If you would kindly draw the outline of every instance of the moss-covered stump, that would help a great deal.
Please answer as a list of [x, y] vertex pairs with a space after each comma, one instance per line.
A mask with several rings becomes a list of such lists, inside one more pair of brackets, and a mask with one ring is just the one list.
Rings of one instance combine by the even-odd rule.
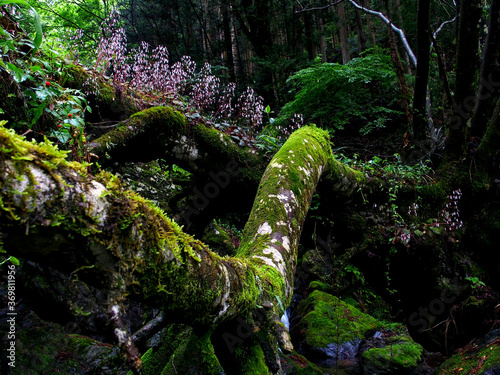
[[411, 374], [419, 364], [422, 358], [423, 352], [422, 346], [416, 343], [407, 335], [401, 334], [402, 335], [391, 336], [383, 340], [383, 347], [375, 347], [367, 350], [362, 353], [361, 362], [365, 370], [370, 374]]
[[489, 333], [482, 339], [473, 340], [465, 347], [459, 350], [436, 370], [435, 375], [466, 374], [479, 374], [489, 375], [500, 374], [500, 328]]
[[381, 323], [374, 318], [361, 312], [356, 308], [342, 301], [336, 297], [321, 291], [316, 290], [299, 304], [297, 314], [302, 316], [301, 320], [292, 328], [291, 333], [296, 348], [312, 360], [334, 359], [339, 360], [357, 356], [359, 346], [366, 333], [381, 326]]

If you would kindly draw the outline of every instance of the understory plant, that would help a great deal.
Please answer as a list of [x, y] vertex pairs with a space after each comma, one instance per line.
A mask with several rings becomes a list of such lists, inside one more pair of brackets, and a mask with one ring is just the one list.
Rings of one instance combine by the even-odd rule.
[[361, 134], [365, 135], [385, 127], [392, 118], [400, 113], [397, 106], [398, 95], [395, 74], [392, 68], [389, 55], [377, 50], [370, 50], [361, 57], [352, 60], [344, 65], [336, 63], [321, 63], [318, 58], [311, 67], [298, 71], [287, 80], [294, 98], [282, 108], [277, 120], [277, 124], [282, 126], [288, 123], [295, 113], [301, 113], [306, 122], [312, 122], [325, 128], [336, 130], [351, 128], [358, 130]]

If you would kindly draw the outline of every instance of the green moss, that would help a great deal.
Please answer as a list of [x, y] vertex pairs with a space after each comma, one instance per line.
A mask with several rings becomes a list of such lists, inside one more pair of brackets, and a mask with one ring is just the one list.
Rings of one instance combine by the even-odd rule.
[[149, 349], [142, 357], [143, 365], [142, 373], [145, 375], [171, 375], [182, 374], [205, 375], [217, 375], [221, 373], [222, 369], [210, 341], [210, 334], [206, 333], [201, 335], [196, 334], [191, 327], [180, 325], [171, 325], [164, 330], [161, 336], [161, 343], [158, 347]]
[[397, 336], [393, 337], [389, 340], [390, 344], [382, 348], [373, 348], [363, 353], [364, 360], [368, 360], [375, 367], [383, 369], [407, 369], [416, 367], [421, 358], [423, 351], [422, 346], [416, 343], [405, 334], [404, 336]]
[[282, 367], [285, 374], [292, 375], [321, 375], [324, 373], [316, 365], [312, 363], [303, 356], [295, 352], [282, 358]]
[[312, 290], [319, 290], [325, 292], [329, 291], [331, 288], [329, 285], [321, 281], [317, 280], [313, 281], [309, 284], [309, 289]]
[[252, 342], [250, 345], [240, 346], [236, 349], [235, 354], [237, 361], [241, 364], [241, 368], [240, 375], [262, 375], [270, 373], [267, 366], [266, 366], [264, 353], [260, 345], [256, 342]]
[[468, 345], [450, 358], [436, 370], [435, 374], [440, 375], [465, 374], [482, 374], [489, 370], [495, 369], [499, 370], [500, 358], [500, 340], [498, 338], [493, 338], [485, 345], [479, 348], [476, 344]]
[[336, 297], [315, 289], [311, 295], [300, 303], [298, 309], [299, 314], [303, 316], [302, 320], [293, 331], [305, 331], [305, 339], [308, 345], [319, 348], [323, 348], [332, 343], [340, 344], [346, 342], [359, 338], [364, 338], [365, 333], [370, 330], [380, 327], [381, 323], [374, 318], [361, 312], [354, 307], [342, 301]]
[[83, 67], [79, 65], [75, 65], [71, 64], [65, 68], [61, 84], [63, 86], [76, 89], [81, 89], [85, 82], [90, 77]]
[[221, 226], [214, 221], [205, 231], [202, 241], [208, 245], [212, 250], [217, 252], [221, 256], [229, 255], [230, 256], [235, 255], [236, 249], [233, 244], [230, 237], [228, 232]]
[[158, 106], [138, 112], [132, 115], [129, 120], [125, 121], [112, 131], [105, 134], [93, 142], [95, 152], [100, 153], [110, 152], [115, 148], [119, 146], [124, 146], [140, 133], [150, 132], [152, 136], [158, 137], [162, 134], [166, 134], [169, 136], [176, 134], [179, 136], [186, 133], [186, 117], [179, 112], [167, 107]]

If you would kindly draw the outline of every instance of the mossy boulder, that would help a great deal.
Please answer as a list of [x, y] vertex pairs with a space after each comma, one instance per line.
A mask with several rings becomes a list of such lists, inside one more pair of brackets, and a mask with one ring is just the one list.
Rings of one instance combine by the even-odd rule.
[[381, 340], [383, 347], [374, 347], [363, 352], [361, 360], [364, 368], [370, 373], [377, 374], [398, 374], [413, 373], [413, 371], [419, 364], [422, 358], [423, 352], [422, 346], [414, 342], [407, 334], [399, 334], [394, 336], [390, 336]]
[[[27, 308], [24, 303], [19, 303], [16, 308], [15, 367], [9, 366], [7, 355], [0, 356], [0, 373], [15, 375], [39, 375], [53, 373], [80, 375], [95, 374], [109, 375], [126, 374], [128, 368], [120, 349], [111, 344], [104, 343], [86, 336], [70, 333], [77, 329], [70, 322], [63, 326], [59, 324], [42, 320], [32, 311]], [[7, 337], [9, 324], [6, 317], [0, 319], [0, 337]], [[0, 294], [4, 294], [1, 289]]]
[[500, 374], [500, 328], [491, 332], [481, 339], [477, 339], [472, 341], [463, 348], [459, 350], [436, 370], [435, 375], [462, 374], [479, 374], [489, 375]]
[[373, 330], [381, 326], [379, 321], [368, 315], [363, 313], [356, 308], [342, 301], [336, 297], [319, 290], [316, 290], [299, 304], [297, 314], [302, 316], [298, 323], [292, 327], [291, 332], [295, 347], [300, 349], [307, 357], [313, 360], [319, 360], [331, 358], [342, 359], [356, 356], [360, 342], [368, 331]]

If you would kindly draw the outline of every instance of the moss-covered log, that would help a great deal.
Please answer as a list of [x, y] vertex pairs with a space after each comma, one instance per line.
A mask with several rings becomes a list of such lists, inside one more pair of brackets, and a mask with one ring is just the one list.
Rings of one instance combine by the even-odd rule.
[[[210, 251], [206, 245], [188, 235], [150, 202], [123, 188], [117, 178], [105, 172], [93, 178], [81, 164], [67, 162], [64, 154], [48, 143], [36, 144], [27, 141], [0, 126], [1, 209], [0, 224], [4, 248], [9, 254], [27, 258], [45, 256], [46, 261], [57, 263], [57, 259], [71, 243], [79, 245], [72, 255], [71, 271], [110, 290], [110, 316], [118, 324], [122, 301], [128, 294], [164, 309], [171, 319], [199, 326], [211, 326], [257, 306], [267, 306], [277, 314], [279, 308], [278, 299], [284, 302], [291, 298], [299, 237], [313, 193], [321, 175], [330, 180], [338, 192], [347, 196], [364, 182], [363, 176], [337, 162], [333, 157], [326, 132], [313, 127], [305, 127], [295, 132], [271, 161], [263, 176], [239, 251], [235, 257], [222, 257]], [[46, 238], [44, 245], [32, 239]]]
[[249, 183], [257, 185], [265, 168], [264, 159], [252, 150], [240, 147], [227, 135], [215, 129], [208, 127], [201, 123], [188, 125], [184, 115], [170, 108], [160, 106], [147, 109], [134, 114], [127, 120], [117, 125], [115, 129], [98, 138], [90, 144], [91, 152], [99, 156], [101, 164], [106, 163], [107, 158], [114, 162], [125, 161], [148, 161], [161, 158], [169, 160], [187, 169], [195, 174], [208, 175], [209, 171], [224, 171], [230, 161], [236, 164], [240, 173], [234, 176], [235, 180], [248, 184]]

